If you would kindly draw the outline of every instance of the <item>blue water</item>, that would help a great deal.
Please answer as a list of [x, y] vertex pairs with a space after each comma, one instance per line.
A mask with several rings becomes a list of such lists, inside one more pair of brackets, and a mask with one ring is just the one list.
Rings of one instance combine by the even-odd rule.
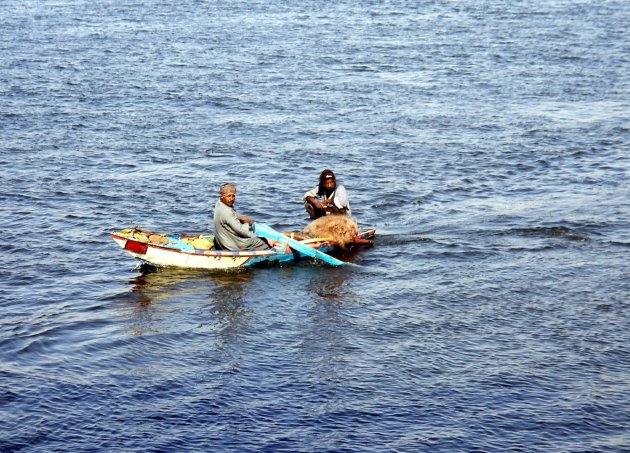
[[[620, 1], [353, 1], [321, 2], [93, 0], [3, 0], [0, 9], [0, 451], [485, 452], [614, 452], [630, 450], [630, 4]], [[142, 268], [110, 240], [108, 232], [137, 224], [154, 231], [198, 234], [211, 231], [211, 215], [221, 182], [238, 185], [237, 211], [280, 229], [301, 229], [309, 223], [300, 201], [324, 167], [333, 169], [350, 194], [353, 214], [361, 226], [377, 228], [376, 245], [351, 258], [362, 267], [338, 269], [312, 262], [227, 273]]]

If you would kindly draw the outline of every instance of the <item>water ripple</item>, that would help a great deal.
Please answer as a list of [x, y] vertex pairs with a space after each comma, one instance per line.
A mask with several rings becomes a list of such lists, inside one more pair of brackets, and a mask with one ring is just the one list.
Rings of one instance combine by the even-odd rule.
[[[159, 450], [198, 451], [622, 451], [627, 444], [628, 358], [628, 155], [628, 6], [622, 2], [424, 2], [271, 4], [267, 2], [59, 2], [49, 5], [9, 0], [3, 8], [0, 35], [0, 174], [2, 282], [0, 286], [0, 404], [4, 409], [0, 445], [2, 451]], [[237, 211], [282, 229], [299, 230], [308, 223], [300, 196], [315, 185], [322, 168], [332, 168], [350, 193], [353, 213], [361, 226], [379, 230], [375, 246], [346, 257], [362, 267], [336, 270], [311, 261], [244, 272], [192, 272], [139, 266], [109, 239], [109, 231], [135, 225], [162, 232], [208, 233], [219, 184], [229, 181], [238, 185]]]

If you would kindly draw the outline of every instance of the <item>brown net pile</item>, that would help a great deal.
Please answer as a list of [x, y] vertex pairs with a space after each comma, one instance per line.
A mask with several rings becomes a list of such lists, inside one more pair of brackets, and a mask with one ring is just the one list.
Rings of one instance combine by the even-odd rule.
[[317, 219], [312, 222], [304, 229], [304, 233], [313, 238], [324, 238], [344, 248], [350, 243], [353, 242], [353, 238], [358, 234], [358, 225], [350, 217], [343, 215], [329, 215]]

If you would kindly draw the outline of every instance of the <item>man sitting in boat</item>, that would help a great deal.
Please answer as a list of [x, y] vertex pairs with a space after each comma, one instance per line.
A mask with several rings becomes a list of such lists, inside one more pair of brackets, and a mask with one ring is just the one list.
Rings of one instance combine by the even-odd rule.
[[339, 214], [351, 216], [349, 201], [346, 189], [343, 185], [337, 185], [334, 173], [328, 169], [324, 169], [319, 177], [319, 185], [310, 191], [305, 193], [303, 197], [305, 208], [312, 220], [331, 214]]
[[223, 184], [220, 188], [220, 197], [215, 206], [214, 213], [214, 240], [215, 248], [219, 250], [262, 250], [270, 248], [266, 241], [253, 234], [250, 227], [253, 221], [246, 216], [238, 216], [233, 208], [236, 197], [236, 186], [229, 184]]

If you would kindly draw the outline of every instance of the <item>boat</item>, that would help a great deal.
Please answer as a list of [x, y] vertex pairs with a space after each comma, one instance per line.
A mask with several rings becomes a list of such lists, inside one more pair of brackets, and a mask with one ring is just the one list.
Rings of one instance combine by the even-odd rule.
[[[372, 244], [376, 233], [375, 229], [360, 231], [344, 249], [327, 239], [303, 237], [300, 233], [290, 232], [280, 233], [261, 223], [258, 229], [264, 232], [272, 247], [266, 250], [246, 250], [230, 251], [214, 249], [214, 238], [211, 234], [192, 236], [183, 235], [179, 236], [155, 233], [136, 227], [124, 229], [110, 233], [112, 239], [124, 250], [136, 259], [157, 267], [174, 267], [194, 269], [221, 270], [236, 269], [275, 263], [289, 263], [308, 258], [320, 259], [329, 264], [351, 264], [332, 257], [328, 253], [342, 252]], [[275, 234], [269, 236], [270, 231]]]

